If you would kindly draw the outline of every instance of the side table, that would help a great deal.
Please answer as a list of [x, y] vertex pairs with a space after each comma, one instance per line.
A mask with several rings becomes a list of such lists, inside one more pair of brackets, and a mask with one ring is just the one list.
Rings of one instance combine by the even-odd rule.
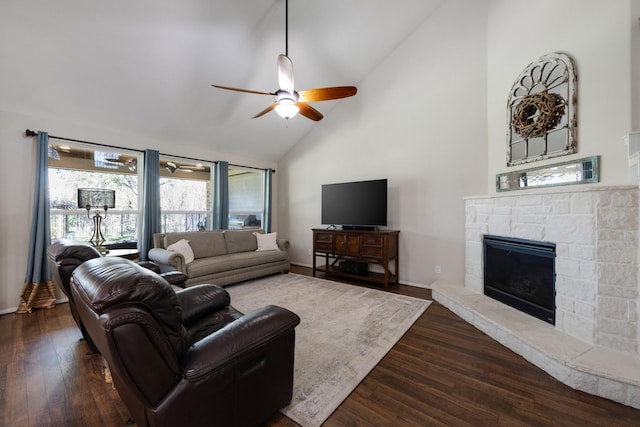
[[140, 253], [139, 249], [112, 249], [104, 256], [112, 256], [119, 257], [135, 261], [139, 259]]

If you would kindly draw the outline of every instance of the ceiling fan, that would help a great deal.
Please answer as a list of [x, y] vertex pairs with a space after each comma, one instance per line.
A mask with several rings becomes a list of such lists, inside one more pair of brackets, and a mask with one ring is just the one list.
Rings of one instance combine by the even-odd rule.
[[190, 173], [194, 171], [195, 170], [204, 170], [204, 166], [195, 166], [183, 165], [179, 165], [171, 161], [167, 161], [165, 167], [167, 171], [171, 174], [173, 174], [179, 171]]
[[275, 101], [252, 118], [258, 118], [275, 109], [280, 116], [288, 120], [298, 113], [312, 120], [317, 121], [321, 120], [324, 116], [307, 102], [313, 102], [331, 100], [349, 97], [356, 94], [357, 88], [353, 86], [343, 86], [319, 88], [306, 90], [296, 91], [294, 85], [293, 64], [288, 55], [288, 0], [285, 1], [285, 54], [279, 54], [277, 62], [279, 89], [274, 92], [264, 92], [217, 85], [211, 86], [222, 89], [254, 94], [275, 96]]

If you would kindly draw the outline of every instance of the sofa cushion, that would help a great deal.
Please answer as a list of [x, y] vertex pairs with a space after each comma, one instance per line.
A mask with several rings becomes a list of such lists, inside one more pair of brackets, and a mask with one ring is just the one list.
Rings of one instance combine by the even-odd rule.
[[217, 256], [226, 254], [226, 247], [223, 233], [219, 231], [201, 231], [197, 232], [186, 232], [166, 233], [164, 240], [164, 248], [182, 239], [188, 240], [189, 244], [193, 251], [195, 259]]
[[226, 249], [228, 254], [243, 252], [256, 251], [257, 247], [256, 237], [254, 235], [252, 230], [227, 230], [223, 232], [226, 245]]
[[254, 251], [250, 252], [243, 252], [215, 257], [197, 259], [187, 266], [187, 273], [189, 277], [200, 277], [216, 273], [229, 271], [259, 265], [283, 261], [288, 260], [288, 254], [284, 251]]

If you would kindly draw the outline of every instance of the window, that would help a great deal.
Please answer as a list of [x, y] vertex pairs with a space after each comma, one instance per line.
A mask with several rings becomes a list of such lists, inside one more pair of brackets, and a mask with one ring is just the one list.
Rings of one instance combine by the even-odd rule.
[[[94, 208], [90, 212], [78, 207], [77, 195], [80, 188], [115, 190], [115, 208], [109, 210], [102, 222], [101, 229], [107, 247], [136, 247], [141, 219], [142, 173], [143, 153], [114, 148], [104, 148], [89, 144], [73, 143], [53, 144], [49, 145], [49, 182], [51, 233], [51, 239], [64, 238], [87, 241], [92, 238]], [[175, 232], [211, 229], [213, 220], [213, 179], [212, 175], [213, 163], [198, 163], [183, 158], [160, 156], [160, 199], [162, 232]], [[229, 229], [262, 228], [265, 211], [264, 200], [264, 171], [236, 166], [229, 169]]]
[[247, 168], [229, 167], [229, 229], [256, 228], [263, 228], [262, 219], [264, 215], [264, 171], [260, 170], [258, 171]]
[[103, 220], [101, 230], [106, 239], [105, 246], [136, 246], [137, 237], [140, 187], [139, 189], [138, 165], [141, 159], [140, 153], [108, 148], [94, 148], [87, 144], [49, 144], [49, 187], [51, 234], [52, 239], [64, 238], [87, 241], [92, 237], [93, 223], [89, 215], [93, 216], [93, 211], [89, 213], [84, 209], [77, 208], [77, 189], [82, 188], [94, 188], [115, 190], [115, 209], [109, 209], [106, 216]]
[[211, 196], [211, 164], [193, 163], [161, 156], [160, 163], [160, 196], [162, 232], [194, 231], [207, 229], [211, 228], [212, 209]]

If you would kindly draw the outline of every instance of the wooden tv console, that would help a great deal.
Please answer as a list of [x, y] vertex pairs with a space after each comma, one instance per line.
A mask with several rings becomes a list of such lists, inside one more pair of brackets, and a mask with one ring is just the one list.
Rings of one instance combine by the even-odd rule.
[[[329, 229], [313, 229], [313, 274], [315, 278], [317, 270], [328, 275], [335, 275], [384, 284], [386, 290], [391, 282], [398, 284], [399, 263], [398, 252], [398, 239], [399, 231], [393, 230], [380, 230], [372, 231]], [[343, 262], [360, 263], [366, 264], [366, 271], [361, 273], [339, 267]], [[373, 264], [382, 266], [384, 273], [368, 271], [368, 264]], [[317, 266], [317, 257], [324, 257], [325, 261], [324, 265]], [[392, 260], [394, 265], [393, 271], [389, 268]]]

